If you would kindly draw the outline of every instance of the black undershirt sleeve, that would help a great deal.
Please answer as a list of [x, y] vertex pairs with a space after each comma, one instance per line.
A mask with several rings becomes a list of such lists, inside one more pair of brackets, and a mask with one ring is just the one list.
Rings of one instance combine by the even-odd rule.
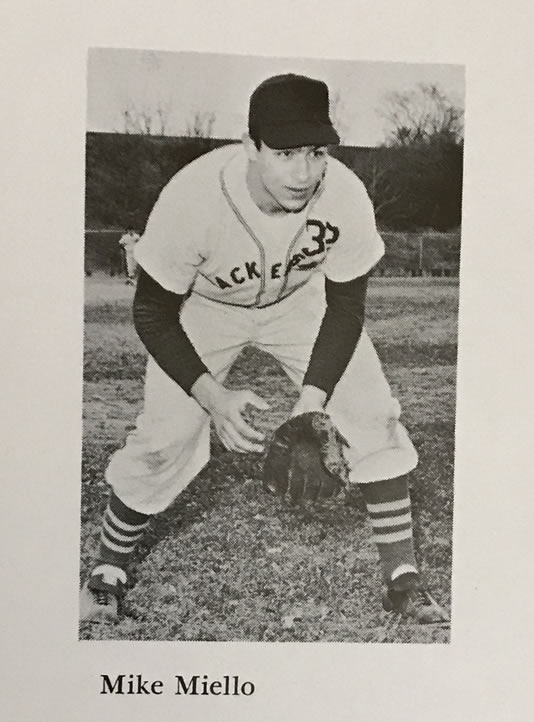
[[185, 296], [168, 291], [161, 286], [141, 268], [133, 305], [134, 324], [137, 332], [148, 352], [167, 375], [175, 381], [188, 395], [194, 383], [200, 376], [208, 371], [183, 328], [179, 319], [179, 312]]
[[325, 279], [325, 289], [327, 306], [320, 329], [315, 342], [303, 384], [311, 385], [324, 390], [329, 398], [347, 366], [355, 350], [363, 328], [368, 275], [345, 282], [336, 282]]

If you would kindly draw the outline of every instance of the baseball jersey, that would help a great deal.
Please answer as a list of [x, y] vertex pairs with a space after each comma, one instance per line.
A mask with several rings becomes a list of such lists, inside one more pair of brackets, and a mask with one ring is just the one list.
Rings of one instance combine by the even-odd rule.
[[270, 216], [260, 210], [252, 199], [246, 183], [247, 158], [242, 145], [231, 145], [208, 153], [180, 170], [163, 189], [148, 220], [145, 231], [135, 248], [134, 255], [141, 267], [165, 289], [177, 294], [194, 293], [222, 303], [250, 307], [263, 307], [281, 300], [306, 283], [314, 273], [321, 270], [331, 281], [344, 282], [366, 274], [384, 254], [384, 246], [376, 228], [373, 208], [363, 184], [352, 171], [334, 158], [329, 157], [325, 174], [312, 199], [301, 212]]

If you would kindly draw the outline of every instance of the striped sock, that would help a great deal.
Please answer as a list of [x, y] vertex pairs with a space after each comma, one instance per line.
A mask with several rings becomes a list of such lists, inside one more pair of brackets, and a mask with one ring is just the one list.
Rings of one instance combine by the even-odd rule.
[[103, 519], [100, 543], [100, 547], [96, 563], [98, 565], [110, 565], [125, 570], [131, 555], [148, 526], [150, 516], [128, 508], [112, 491]]
[[417, 565], [414, 552], [411, 507], [407, 480], [405, 476], [396, 479], [388, 480], [360, 486], [365, 499], [373, 533], [373, 540], [377, 547], [385, 580], [390, 582], [402, 574], [412, 573], [417, 575]]

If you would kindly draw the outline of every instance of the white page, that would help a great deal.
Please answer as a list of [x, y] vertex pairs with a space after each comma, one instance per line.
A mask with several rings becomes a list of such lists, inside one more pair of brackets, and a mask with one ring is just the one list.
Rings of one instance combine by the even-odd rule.
[[[11, 239], [6, 293], [7, 329], [15, 333], [7, 347], [6, 460], [5, 625], [7, 636], [4, 677], [10, 719], [61, 720], [107, 718], [210, 719], [352, 719], [361, 714], [385, 720], [394, 714], [413, 719], [527, 719], [529, 708], [529, 622], [527, 554], [531, 464], [527, 453], [532, 417], [530, 320], [532, 247], [526, 210], [531, 180], [528, 80], [530, 54], [526, 39], [533, 12], [526, 3], [493, 5], [490, 18], [484, 7], [413, 3], [396, 6], [334, 3], [322, 9], [302, 3], [250, 8], [239, 2], [177, 8], [175, 3], [86, 5], [56, 4], [45, 11], [36, 3], [14, 4], [5, 12], [8, 59], [4, 70], [10, 132], [3, 137], [6, 239]], [[83, 211], [87, 49], [95, 46], [424, 63], [466, 65], [466, 129], [456, 464], [452, 640], [450, 645], [256, 644], [173, 642], [79, 642], [77, 636], [83, 274]], [[173, 694], [175, 675], [238, 675], [255, 683], [256, 691], [250, 698], [180, 697]], [[165, 682], [165, 693], [143, 700], [134, 695], [101, 696], [102, 675], [137, 674]]]

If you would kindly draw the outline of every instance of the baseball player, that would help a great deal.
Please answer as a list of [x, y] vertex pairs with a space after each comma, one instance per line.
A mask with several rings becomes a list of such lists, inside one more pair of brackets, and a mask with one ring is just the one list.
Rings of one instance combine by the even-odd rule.
[[125, 234], [123, 234], [119, 240], [119, 243], [123, 251], [124, 255], [127, 278], [126, 283], [129, 285], [134, 285], [137, 272], [138, 266], [134, 256], [134, 248], [140, 237], [132, 227], [128, 227]]
[[237, 453], [263, 452], [263, 434], [244, 418], [249, 406], [267, 410], [269, 404], [250, 390], [231, 390], [225, 387], [225, 376], [242, 349], [248, 344], [274, 355], [301, 392], [290, 416], [320, 411], [327, 414], [348, 444], [345, 451], [351, 483], [360, 485], [367, 507], [384, 581], [383, 607], [423, 624], [447, 620], [446, 612], [422, 590], [413, 545], [408, 473], [417, 465], [417, 452], [399, 419], [400, 405], [391, 393], [375, 350], [363, 326], [368, 276], [385, 251], [376, 227], [373, 209], [362, 182], [347, 167], [328, 155], [328, 146], [340, 141], [330, 120], [328, 89], [322, 81], [287, 73], [265, 80], [250, 97], [248, 133], [241, 144], [227, 146], [204, 155], [178, 172], [161, 192], [134, 253], [140, 270], [134, 304], [134, 325], [148, 351], [143, 410], [123, 447], [112, 456], [105, 476], [112, 489], [103, 521], [100, 547], [93, 571], [81, 590], [81, 620], [117, 620], [130, 557], [153, 515], [167, 508], [209, 460], [210, 423], [226, 448]]

